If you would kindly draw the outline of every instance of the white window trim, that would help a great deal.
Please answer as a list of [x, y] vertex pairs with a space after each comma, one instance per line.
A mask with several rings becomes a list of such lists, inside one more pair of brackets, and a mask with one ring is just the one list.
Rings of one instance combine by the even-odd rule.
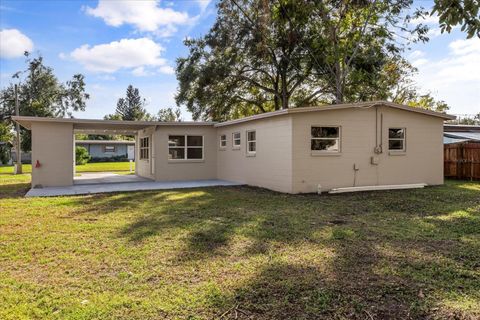
[[[246, 150], [247, 156], [254, 156], [256, 155], [257, 145], [257, 139], [256, 130], [247, 130], [246, 133]], [[249, 144], [250, 142], [254, 142], [255, 144], [255, 151], [250, 151], [249, 148]], [[251, 132], [255, 132], [255, 140], [249, 140], [248, 135]]]
[[[225, 150], [227, 146], [227, 135], [225, 134], [221, 134], [219, 137], [219, 146], [220, 150]], [[226, 143], [224, 144], [226, 145], [222, 145], [222, 142]], [[222, 137], [225, 137], [225, 139], [222, 139]]]
[[[241, 133], [239, 132], [233, 132], [232, 135], [232, 149], [237, 150], [241, 149]], [[238, 134], [240, 136], [239, 139], [235, 139], [235, 134]], [[240, 144], [235, 144], [235, 141], [238, 140], [240, 141]]]
[[[342, 126], [336, 125], [311, 125], [310, 128], [309, 133], [310, 137], [309, 144], [309, 148], [312, 156], [319, 155], [340, 155], [342, 151]], [[316, 138], [312, 137], [311, 129], [314, 127], [321, 127], [334, 128], [338, 128], [339, 132], [338, 138]], [[312, 150], [311, 148], [311, 144], [312, 140], [338, 140], [338, 151], [322, 150]]]
[[[139, 158], [140, 160], [149, 161], [150, 157], [150, 137], [148, 136], [143, 136], [145, 137], [140, 137], [139, 150]], [[147, 139], [148, 143], [148, 145], [147, 147], [143, 146], [142, 148], [142, 140], [145, 140], [143, 139]], [[142, 157], [142, 150], [147, 150], [148, 156], [146, 157]]]
[[[169, 162], [203, 162], [205, 158], [204, 143], [205, 142], [204, 135], [190, 134], [168, 134], [167, 137], [167, 157], [169, 157], [169, 151], [172, 147], [172, 149], [184, 148], [184, 154], [185, 158], [181, 159], [168, 159]], [[185, 145], [183, 146], [169, 146], [168, 141], [170, 136], [184, 136], [185, 141]], [[195, 148], [202, 149], [202, 158], [200, 159], [191, 159], [187, 158], [188, 150], [188, 148]], [[188, 139], [187, 137], [189, 136], [201, 136], [202, 138], [202, 146], [188, 146], [187, 143]]]
[[[394, 127], [389, 127], [387, 131], [387, 136], [388, 142], [387, 140], [388, 146], [388, 150], [390, 155], [401, 155], [406, 153], [406, 147], [407, 149], [406, 142], [406, 135], [407, 135], [405, 127], [397, 126], [398, 127], [392, 126]], [[389, 133], [390, 129], [403, 129], [404, 131], [404, 137], [402, 138], [391, 138], [389, 137]], [[390, 149], [390, 140], [401, 141], [403, 141], [403, 149]]]

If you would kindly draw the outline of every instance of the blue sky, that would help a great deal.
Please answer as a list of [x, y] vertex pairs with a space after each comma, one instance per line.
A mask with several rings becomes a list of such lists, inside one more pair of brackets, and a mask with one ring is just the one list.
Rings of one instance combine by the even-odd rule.
[[[86, 75], [87, 92], [91, 94], [86, 111], [74, 115], [83, 118], [101, 118], [106, 114], [113, 113], [118, 98], [124, 95], [126, 87], [132, 83], [148, 101], [147, 110], [154, 114], [161, 108], [175, 105], [173, 98], [178, 85], [173, 70], [177, 57], [186, 55], [187, 51], [182, 42], [185, 37], [195, 37], [206, 33], [215, 19], [215, 2], [206, 0], [160, 1], [120, 1], [116, 0], [98, 1], [13, 1], [1, 0], [0, 5], [0, 54], [0, 88], [9, 84], [12, 73], [25, 68], [24, 59], [21, 54], [25, 49], [42, 53], [47, 65], [52, 66], [60, 80], [67, 81], [75, 72]], [[450, 114], [474, 114], [480, 112], [480, 38], [467, 40], [457, 27], [451, 34], [439, 34], [437, 18], [432, 17], [423, 22], [431, 25], [430, 42], [413, 46], [405, 55], [420, 71], [414, 79], [423, 92], [432, 92], [436, 98], [444, 100], [451, 106]], [[432, 4], [426, 0], [415, 4], [428, 7]], [[183, 111], [183, 118], [189, 121], [190, 115]]]

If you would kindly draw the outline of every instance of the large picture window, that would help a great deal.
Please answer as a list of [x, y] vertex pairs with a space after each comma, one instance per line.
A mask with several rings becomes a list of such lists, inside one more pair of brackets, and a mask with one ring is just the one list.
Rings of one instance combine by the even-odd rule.
[[311, 150], [314, 152], [329, 152], [336, 153], [340, 152], [340, 127], [334, 126], [311, 126]]
[[144, 138], [140, 138], [140, 159], [143, 160], [148, 160], [149, 158], [149, 137], [142, 137]]
[[236, 132], [232, 134], [233, 148], [235, 149], [239, 149], [241, 145], [241, 136], [240, 132]]
[[256, 154], [256, 131], [247, 131], [247, 154], [254, 155], [252, 154]]
[[389, 151], [406, 151], [405, 139], [406, 135], [406, 129], [404, 128], [389, 128], [389, 139], [388, 143], [389, 147]]
[[203, 160], [203, 136], [183, 135], [170, 135], [168, 140], [169, 154], [169, 160]]

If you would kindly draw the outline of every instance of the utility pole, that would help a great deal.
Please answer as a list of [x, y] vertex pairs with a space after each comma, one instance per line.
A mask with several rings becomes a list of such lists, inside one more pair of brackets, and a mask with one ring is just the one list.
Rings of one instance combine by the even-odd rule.
[[[18, 122], [16, 122], [16, 162], [14, 170], [15, 175], [16, 174], [22, 174], [22, 170], [21, 149], [20, 127], [20, 126]], [[15, 110], [16, 116], [19, 116], [19, 110], [18, 91], [18, 87], [16, 83], [15, 85]]]

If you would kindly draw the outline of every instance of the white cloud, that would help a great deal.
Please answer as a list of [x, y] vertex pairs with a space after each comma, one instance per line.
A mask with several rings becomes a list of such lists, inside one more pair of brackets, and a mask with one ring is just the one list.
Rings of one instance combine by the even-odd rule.
[[132, 74], [135, 76], [140, 77], [152, 75], [152, 73], [146, 70], [144, 66], [140, 66], [132, 70]]
[[423, 65], [427, 64], [430, 61], [427, 59], [423, 58], [419, 58], [417, 59], [412, 61], [412, 65], [417, 68], [418, 68]]
[[410, 24], [420, 24], [420, 23], [428, 25], [438, 24], [439, 23], [439, 19], [437, 15], [429, 16], [431, 15], [427, 15], [423, 17], [419, 17], [411, 20]]
[[0, 58], [8, 59], [13, 58], [22, 57], [25, 51], [32, 51], [33, 47], [33, 43], [32, 40], [18, 30], [16, 29], [4, 29], [0, 31]]
[[166, 36], [170, 35], [176, 31], [176, 26], [189, 23], [190, 19], [187, 13], [176, 11], [171, 8], [162, 8], [159, 6], [160, 2], [156, 0], [154, 1], [140, 1], [118, 0], [114, 1], [100, 0], [96, 8], [86, 7], [85, 12], [89, 15], [103, 19], [107, 25], [118, 27], [124, 24], [130, 24], [140, 31], [147, 32], [157, 32], [159, 36]]
[[[161, 57], [161, 53], [164, 49], [158, 44], [147, 38], [141, 38], [137, 39], [124, 39], [106, 44], [95, 45], [95, 46], [84, 45], [74, 50], [70, 55], [72, 58], [82, 64], [87, 70], [99, 72], [112, 73], [122, 69], [133, 69], [141, 67], [159, 67], [166, 66], [167, 61]], [[136, 70], [138, 74], [140, 69]]]
[[414, 50], [414, 51], [410, 53], [409, 58], [412, 59], [416, 59], [421, 58], [425, 56], [425, 52], [420, 50]]
[[199, 5], [202, 12], [207, 8], [211, 1], [212, 0], [196, 0], [198, 4]]
[[165, 66], [161, 66], [158, 70], [160, 73], [169, 74], [167, 75], [175, 74], [175, 70], [170, 66], [166, 65]]
[[447, 57], [437, 60], [425, 59], [416, 65], [419, 70], [419, 74], [416, 80], [419, 86], [423, 89], [431, 92], [439, 99], [445, 100], [452, 108], [452, 113], [478, 113], [480, 110], [480, 38], [473, 38], [465, 40], [455, 40], [448, 45], [449, 51]]

